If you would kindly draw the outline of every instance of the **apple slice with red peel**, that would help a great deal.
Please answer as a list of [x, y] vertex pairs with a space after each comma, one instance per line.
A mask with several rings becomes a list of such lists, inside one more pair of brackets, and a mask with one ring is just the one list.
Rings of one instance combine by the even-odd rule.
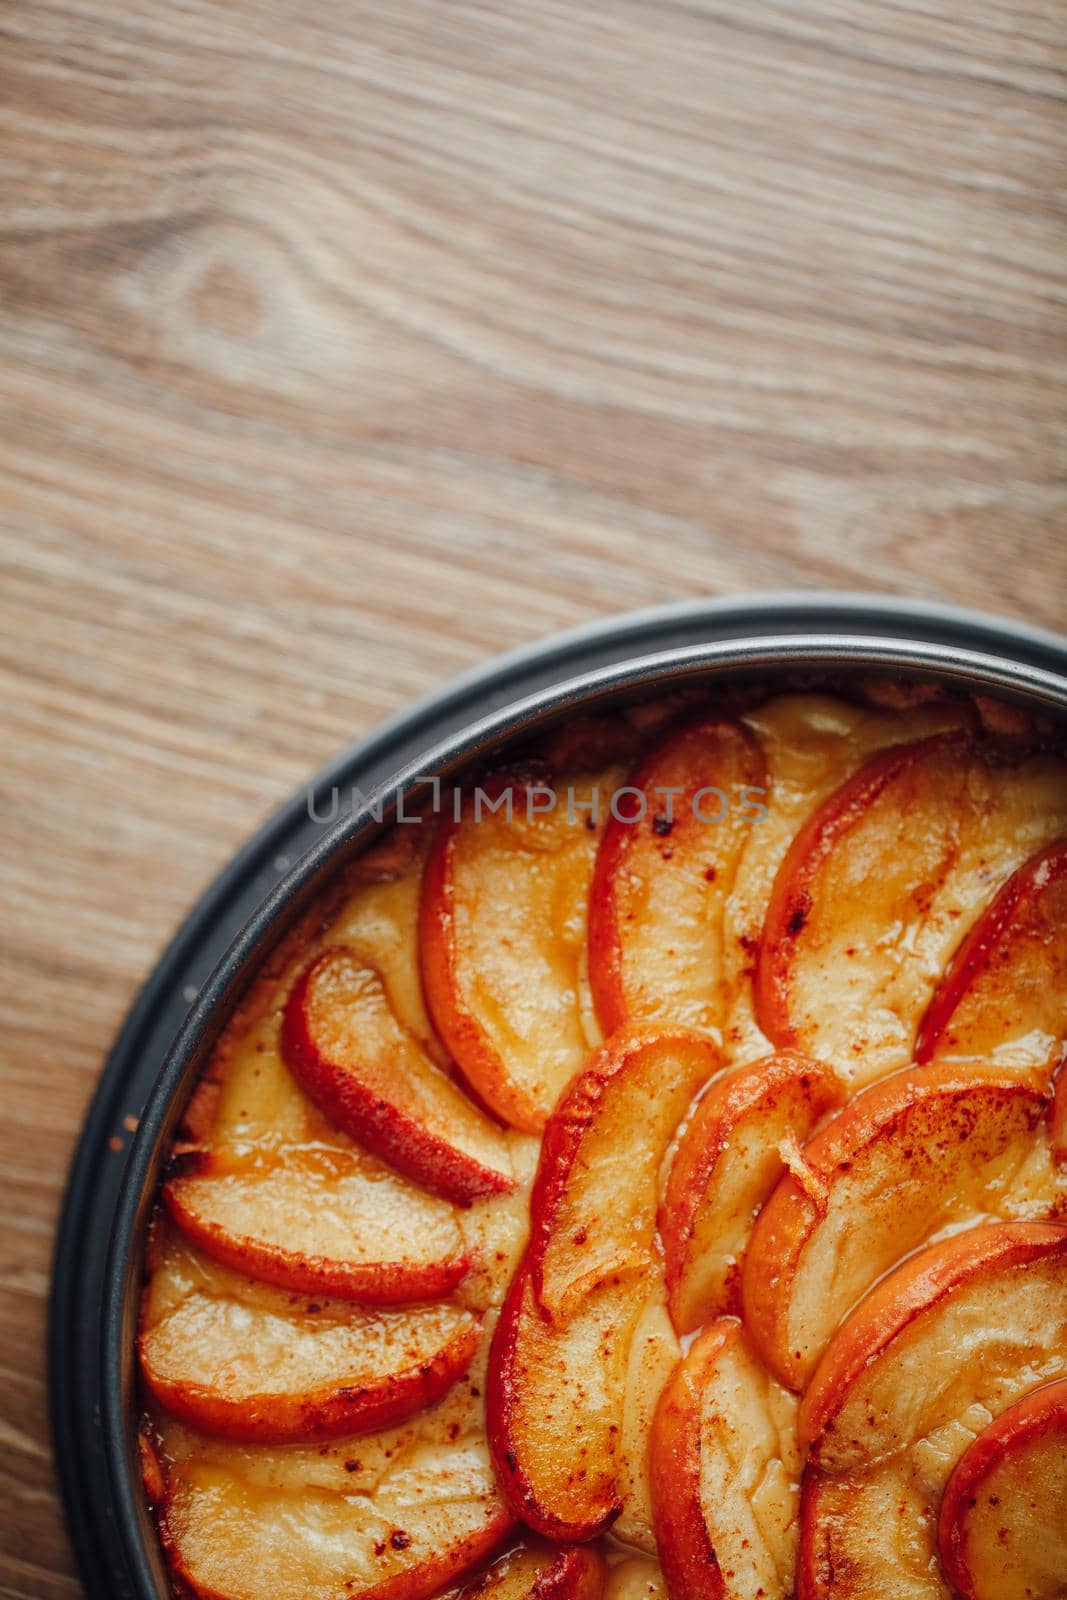
[[741, 854], [764, 796], [766, 775], [760, 746], [741, 723], [710, 717], [670, 733], [633, 772], [601, 837], [591, 889], [589, 911], [589, 974], [599, 1022], [606, 1034], [638, 1022], [670, 1022], [721, 1032], [726, 1010], [722, 955], [722, 914]]
[[379, 1304], [401, 1304], [448, 1295], [462, 1280], [472, 1265], [451, 1205], [417, 1189], [368, 1154], [354, 1147], [282, 1146], [269, 1154], [256, 1150], [244, 1155], [224, 1150], [196, 1156], [165, 1183], [162, 1193], [167, 1209], [188, 1237], [214, 1258], [237, 1271], [295, 1292]]
[[[438, 1196], [422, 1191], [336, 1129], [301, 1089], [279, 1053], [281, 1013], [294, 974], [283, 979], [255, 1023], [226, 1043], [186, 1125], [196, 1142], [178, 1147], [163, 1193], [165, 1205], [188, 1236], [211, 1256], [238, 1271], [295, 1292], [384, 1304], [412, 1302], [447, 1295], [465, 1276], [473, 1263], [458, 1220], [468, 1215]], [[381, 888], [396, 893], [404, 884], [389, 883]]]
[[967, 1449], [952, 1474], [942, 1500], [939, 1521], [939, 1550], [948, 1581], [968, 1600], [1061, 1600], [1067, 1588], [1067, 1379], [1032, 1390], [996, 1419]]
[[775, 1188], [752, 1228], [742, 1282], [744, 1317], [761, 1355], [778, 1378], [796, 1389], [803, 1387], [842, 1318], [877, 1279], [939, 1229], [983, 1216], [1047, 1218], [1067, 1214], [1067, 1173], [1057, 1170], [1051, 1158], [1045, 1121], [1049, 1096], [1007, 1068], [968, 1068], [947, 1063], [893, 1075], [865, 1090], [813, 1137]]
[[807, 1467], [802, 1482], [799, 1547], [796, 1576], [796, 1600], [955, 1600], [942, 1575], [934, 1546], [931, 1499], [907, 1456], [892, 1459], [864, 1475], [834, 1478]]
[[484, 1440], [480, 1369], [431, 1409], [395, 1428], [314, 1446], [246, 1446], [190, 1430], [165, 1415], [158, 1420], [155, 1453], [164, 1486], [158, 1512], [165, 1553], [178, 1582], [204, 1600], [423, 1600], [478, 1568], [504, 1541], [514, 1525], [497, 1494]]
[[458, 1600], [602, 1600], [606, 1569], [603, 1556], [598, 1549], [587, 1546], [562, 1550], [539, 1540], [526, 1540], [506, 1553], [462, 1590]]
[[677, 1028], [627, 1030], [613, 1036], [592, 1055], [546, 1125], [531, 1200], [530, 1267], [540, 1306], [552, 1317], [562, 1317], [586, 1292], [619, 1272], [635, 1277], [645, 1273], [653, 1256], [660, 1167], [671, 1140], [697, 1093], [720, 1068], [721, 1054], [712, 1040], [692, 1030]]
[[1037, 1382], [1067, 1375], [1067, 1228], [1045, 1223], [994, 1223], [956, 1234], [913, 1255], [873, 1289], [838, 1329], [804, 1395], [800, 1412], [800, 1435], [812, 1466], [836, 1476], [863, 1470], [908, 1448], [963, 1415], [977, 1400], [998, 1413]]
[[694, 1343], [662, 1395], [653, 1425], [650, 1447], [653, 1515], [660, 1560], [671, 1600], [784, 1600], [792, 1594], [796, 1539], [797, 1481], [800, 1465], [795, 1433], [796, 1399], [766, 1375], [739, 1322], [731, 1318], [712, 1323]]
[[794, 839], [774, 881], [765, 916], [756, 981], [757, 1016], [766, 1035], [779, 1044], [810, 1048], [827, 1026], [819, 1014], [829, 1001], [834, 1012], [845, 1006], [853, 1037], [833, 1036], [835, 1065], [843, 1052], [857, 1055], [884, 1042], [871, 1037], [871, 1026], [857, 1026], [861, 1005], [874, 1010], [884, 974], [856, 964], [870, 930], [883, 939], [886, 929], [911, 929], [917, 919], [912, 901], [918, 891], [929, 905], [933, 887], [947, 872], [962, 811], [961, 795], [975, 739], [969, 730], [953, 730], [876, 752], [818, 806]]
[[168, 1227], [153, 1246], [153, 1269], [143, 1298], [139, 1353], [142, 1373], [153, 1395], [177, 1417], [205, 1430], [248, 1442], [282, 1443], [335, 1437], [390, 1425], [436, 1401], [468, 1369], [479, 1343], [479, 1324], [470, 1313], [448, 1302], [418, 1307], [367, 1309], [325, 1299], [315, 1301], [248, 1279], [201, 1254]]
[[621, 1511], [619, 1484], [628, 1356], [635, 1328], [659, 1276], [654, 1247], [659, 1173], [667, 1147], [692, 1098], [719, 1063], [718, 1050], [706, 1036], [683, 1029], [618, 1034], [604, 1044], [570, 1088], [547, 1125], [531, 1201], [531, 1238], [525, 1262], [512, 1283], [497, 1329], [490, 1366], [488, 1423], [491, 1447], [505, 1497], [517, 1516], [544, 1536], [579, 1543], [607, 1526]]
[[977, 1430], [983, 1429], [1037, 1384], [1067, 1377], [1067, 1229], [1043, 1223], [1000, 1223], [975, 1228], [917, 1253], [874, 1289], [843, 1324], [815, 1373], [800, 1408], [800, 1440], [809, 1447], [801, 1507], [797, 1600], [951, 1600], [936, 1556], [937, 1509], [946, 1481]]
[[513, 1514], [537, 1532], [560, 1543], [584, 1542], [609, 1526], [621, 1509], [616, 1485], [628, 1338], [644, 1284], [625, 1281], [591, 1290], [563, 1322], [550, 1322], [537, 1303], [528, 1263], [518, 1270], [503, 1304], [492, 1347], [487, 1390], [488, 1439], [501, 1490]]
[[733, 889], [724, 909], [724, 975], [732, 997], [724, 1040], [732, 1065], [765, 1056], [773, 1043], [757, 1025], [755, 983], [766, 909], [777, 874], [794, 840], [819, 805], [879, 749], [978, 723], [967, 702], [946, 700], [910, 707], [907, 714], [825, 694], [785, 693], [749, 709], [741, 719], [759, 743], [767, 768], [767, 814], [751, 829]]
[[506, 1122], [528, 1132], [539, 1132], [565, 1086], [581, 1067], [590, 1044], [583, 992], [588, 890], [601, 827], [618, 780], [614, 771], [557, 789], [547, 777], [500, 773], [464, 799], [460, 821], [442, 820], [425, 870], [420, 921], [420, 952], [426, 996], [435, 1025], [458, 1066], [481, 1101]]
[[345, 948], [332, 948], [319, 955], [299, 978], [287, 1002], [282, 1030], [282, 1048], [286, 1060], [304, 1089], [338, 1127], [423, 1187], [460, 1203], [514, 1187], [505, 1137], [431, 1060], [394, 1013], [380, 974], [369, 963]]
[[957, 730], [877, 753], [824, 801], [799, 831], [778, 871], [766, 911], [756, 981], [757, 1016], [764, 1032], [779, 1046], [799, 1047], [832, 1064], [851, 1082], [867, 1083], [910, 1061], [916, 1031], [936, 983], [960, 939], [984, 908], [994, 887], [1067, 826], [1067, 763], [1050, 754], [1026, 754]]
[[[1064, 1388], [1060, 1382], [1026, 1395], [991, 1423], [989, 1410], [981, 1401], [961, 1409], [959, 1418], [868, 1470], [837, 1477], [809, 1467], [804, 1473], [796, 1600], [956, 1600], [960, 1594], [968, 1600], [1053, 1600], [1064, 1592], [1065, 1452], [1062, 1433], [1053, 1460], [1044, 1463], [1038, 1450], [1028, 1466], [1023, 1433], [1016, 1463], [1004, 1458], [986, 1497], [956, 1496], [975, 1468], [980, 1476], [988, 1459], [983, 1442], [1002, 1438], [1012, 1416], [1025, 1414], [1033, 1395]], [[971, 1589], [963, 1564], [970, 1557], [974, 1562]], [[1058, 1508], [1048, 1514], [1058, 1492]], [[1022, 1491], [1013, 1505], [1012, 1490]]]
[[671, 1315], [678, 1332], [686, 1335], [714, 1317], [739, 1311], [741, 1265], [755, 1214], [783, 1173], [790, 1150], [807, 1138], [817, 1123], [844, 1100], [844, 1087], [832, 1069], [797, 1052], [784, 1051], [741, 1068], [715, 1081], [701, 1098], [679, 1142], [671, 1166], [659, 1220]]
[[1067, 1055], [1067, 840], [1061, 840], [1032, 857], [1007, 880], [956, 951], [920, 1025], [914, 1056], [919, 1063], [944, 1058], [989, 1060], [1052, 1072]]

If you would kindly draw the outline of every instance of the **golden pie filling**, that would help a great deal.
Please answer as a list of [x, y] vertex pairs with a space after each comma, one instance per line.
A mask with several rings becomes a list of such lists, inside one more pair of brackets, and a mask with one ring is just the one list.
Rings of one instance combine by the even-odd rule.
[[861, 692], [682, 697], [572, 726], [525, 761], [442, 798], [350, 868], [269, 960], [229, 1023], [187, 1110], [151, 1229], [139, 1340], [144, 1475], [176, 1593], [211, 1600], [425, 1600], [446, 1593], [520, 1600], [952, 1600], [1050, 1600], [1067, 1595], [1067, 1071], [1057, 1076], [1067, 1045], [1067, 770], [1062, 731], [1002, 705], [900, 686]]

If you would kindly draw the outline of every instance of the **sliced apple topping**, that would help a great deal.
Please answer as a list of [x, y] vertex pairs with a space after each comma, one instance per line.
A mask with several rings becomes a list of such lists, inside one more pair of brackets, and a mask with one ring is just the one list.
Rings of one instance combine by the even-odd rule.
[[228, 1053], [195, 1118], [196, 1144], [180, 1148], [162, 1196], [174, 1219], [201, 1248], [233, 1269], [297, 1292], [380, 1303], [409, 1302], [450, 1293], [472, 1265], [457, 1218], [463, 1216], [449, 1203], [416, 1187], [336, 1129], [301, 1090], [278, 1052], [284, 982], [275, 1001]]
[[168, 1228], [155, 1248], [151, 1274], [143, 1299], [139, 1350], [142, 1372], [154, 1396], [176, 1416], [193, 1425], [234, 1439], [272, 1443], [327, 1438], [388, 1426], [436, 1401], [467, 1369], [479, 1344], [479, 1324], [470, 1313], [448, 1302], [411, 1308], [360, 1308], [343, 1301], [313, 1300], [255, 1281], [216, 1263]]
[[546, 1125], [531, 1201], [531, 1270], [539, 1302], [552, 1318], [564, 1315], [589, 1290], [620, 1274], [641, 1277], [653, 1259], [660, 1167], [674, 1134], [699, 1090], [718, 1070], [722, 1058], [712, 1040], [683, 1027], [617, 1033], [595, 1052]]
[[719, 1055], [709, 1038], [686, 1029], [616, 1035], [595, 1054], [547, 1124], [531, 1204], [531, 1247], [505, 1302], [490, 1361], [489, 1424], [492, 1450], [506, 1498], [516, 1514], [544, 1536], [581, 1542], [609, 1524], [622, 1509], [619, 1488], [628, 1355], [638, 1320], [659, 1277], [654, 1244], [659, 1169], [674, 1131], [696, 1092], [718, 1065]]
[[970, 1069], [947, 1064], [895, 1074], [860, 1094], [810, 1141], [774, 1190], [753, 1226], [743, 1277], [743, 1313], [762, 1356], [779, 1379], [798, 1389], [804, 1385], [842, 1318], [879, 1277], [939, 1229], [988, 1216], [1037, 1219], [1067, 1215], [1067, 1175], [1052, 1162], [1046, 1121], [1049, 1096], [1007, 1069]]
[[977, 1437], [957, 1463], [942, 1500], [939, 1521], [939, 1546], [947, 1579], [968, 1600], [1061, 1600], [1067, 1588], [1067, 1379], [1037, 1388], [1021, 1398]]
[[798, 1595], [801, 1600], [865, 1600], [874, 1595], [900, 1600], [948, 1600], [951, 1592], [937, 1561], [936, 1508], [957, 1461], [979, 1432], [1036, 1384], [1067, 1376], [1067, 1229], [1045, 1224], [1000, 1223], [968, 1231], [918, 1253], [872, 1291], [840, 1328], [819, 1366], [801, 1405], [800, 1434], [809, 1445], [802, 1501]]
[[479, 1380], [457, 1385], [438, 1406], [398, 1428], [314, 1447], [243, 1446], [189, 1430], [166, 1417], [159, 1424], [158, 1453], [165, 1485], [159, 1512], [165, 1550], [177, 1578], [204, 1600], [382, 1600], [422, 1600], [471, 1571], [501, 1544], [513, 1524], [496, 1492], [485, 1443]]
[[487, 1422], [490, 1447], [502, 1491], [514, 1514], [537, 1532], [561, 1542], [583, 1542], [608, 1526], [620, 1510], [616, 1481], [629, 1336], [641, 1304], [641, 1287], [623, 1281], [591, 1290], [567, 1318], [557, 1323], [545, 1317], [534, 1294], [528, 1265], [522, 1265], [511, 1284], [495, 1334], [488, 1377]]
[[920, 1063], [936, 1058], [992, 1060], [1051, 1072], [1067, 1056], [1067, 840], [1061, 840], [1031, 858], [1008, 879], [955, 952], [946, 973], [932, 997], [920, 1027], [915, 1054]]
[[931, 1502], [906, 1457], [898, 1457], [863, 1475], [832, 1478], [810, 1468], [805, 1471], [801, 1499], [799, 1547], [796, 1576], [796, 1600], [954, 1600], [938, 1565], [933, 1536]]
[[784, 1600], [792, 1593], [796, 1536], [797, 1490], [800, 1462], [796, 1439], [796, 1400], [766, 1375], [737, 1320], [723, 1319], [710, 1325], [694, 1344], [662, 1395], [653, 1426], [650, 1451], [653, 1512], [659, 1555], [671, 1600]]
[[439, 1033], [477, 1095], [500, 1117], [518, 1129], [539, 1132], [565, 1085], [580, 1068], [590, 1044], [582, 969], [585, 958], [588, 891], [597, 843], [619, 775], [614, 771], [561, 786], [530, 776], [501, 773], [465, 799], [461, 821], [443, 820], [426, 869], [421, 912], [421, 962], [428, 1003]]
[[773, 1044], [756, 1020], [755, 982], [766, 908], [779, 869], [794, 839], [819, 804], [878, 750], [976, 722], [967, 704], [940, 700], [910, 707], [905, 718], [895, 712], [820, 694], [780, 694], [745, 713], [741, 719], [759, 743], [766, 764], [767, 814], [750, 829], [733, 889], [724, 908], [724, 973], [732, 997], [724, 1042], [731, 1063], [742, 1063], [765, 1055]]
[[301, 976], [288, 999], [282, 1033], [283, 1054], [301, 1084], [336, 1125], [424, 1187], [461, 1203], [514, 1186], [506, 1138], [431, 1060], [393, 1012], [380, 974], [373, 966], [344, 948], [333, 948], [322, 953]]
[[802, 1400], [800, 1432], [813, 1465], [836, 1475], [866, 1467], [906, 1449], [954, 1421], [978, 1401], [998, 1413], [1036, 1382], [1067, 1374], [1067, 1228], [1044, 1223], [998, 1223], [967, 1230], [917, 1253], [880, 1283], [842, 1324], [824, 1355]]
[[422, 860], [430, 830], [426, 822], [422, 827], [398, 830], [401, 844], [409, 845], [394, 875], [359, 883], [323, 933], [319, 953], [294, 981], [281, 1019], [284, 1056], [304, 1089], [337, 1126], [424, 1187], [461, 1203], [512, 1187], [514, 1142], [477, 1108], [453, 1080], [454, 1068], [435, 1034], [425, 1008], [418, 968], [418, 934]]
[[606, 1034], [633, 1022], [672, 1022], [722, 1033], [727, 1001], [722, 955], [722, 915], [746, 838], [763, 813], [765, 773], [760, 747], [742, 724], [709, 718], [672, 733], [643, 761], [629, 778], [601, 839], [591, 890], [589, 913], [589, 970], [597, 1014]]
[[265, 1155], [211, 1154], [200, 1159], [192, 1172], [173, 1177], [164, 1185], [163, 1200], [182, 1230], [206, 1252], [235, 1270], [298, 1293], [321, 1294], [372, 1304], [407, 1303], [448, 1294], [466, 1276], [471, 1264], [451, 1205], [412, 1187], [362, 1150], [290, 1145]]
[[602, 1600], [606, 1570], [603, 1556], [599, 1550], [588, 1546], [564, 1550], [537, 1540], [525, 1540], [497, 1560], [483, 1573], [462, 1590], [459, 1600]]
[[1067, 764], [1053, 755], [1020, 753], [962, 731], [941, 734], [877, 754], [822, 803], [796, 836], [778, 872], [766, 911], [756, 985], [757, 1012], [762, 1029], [777, 1045], [802, 1048], [832, 1063], [850, 1082], [863, 1084], [908, 1063], [916, 1034], [934, 987], [961, 936], [974, 922], [994, 890], [1021, 862], [1067, 828]]
[[797, 1052], [784, 1051], [743, 1067], [715, 1081], [702, 1096], [678, 1144], [671, 1166], [659, 1222], [673, 1322], [680, 1334], [690, 1333], [708, 1320], [739, 1310], [741, 1265], [755, 1214], [770, 1194], [801, 1141], [805, 1140], [819, 1120], [842, 1102], [845, 1090], [833, 1070]]

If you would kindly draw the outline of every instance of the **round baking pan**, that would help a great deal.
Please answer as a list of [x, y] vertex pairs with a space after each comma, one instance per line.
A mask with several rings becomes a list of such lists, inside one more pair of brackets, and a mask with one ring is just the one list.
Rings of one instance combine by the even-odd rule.
[[57, 1241], [50, 1325], [50, 1374], [56, 1458], [71, 1536], [91, 1600], [163, 1600], [170, 1592], [139, 1480], [135, 1433], [133, 1344], [141, 1270], [140, 1241], [169, 1136], [227, 1010], [261, 959], [337, 867], [387, 826], [400, 796], [414, 795], [432, 775], [446, 779], [573, 714], [691, 684], [803, 674], [891, 673], [999, 694], [1040, 708], [1067, 711], [1067, 642], [1053, 634], [955, 609], [860, 595], [769, 595], [669, 606], [609, 619], [500, 658], [413, 706], [326, 768], [249, 842], [202, 897], [162, 957], [132, 1009], [107, 1062], [74, 1159]]

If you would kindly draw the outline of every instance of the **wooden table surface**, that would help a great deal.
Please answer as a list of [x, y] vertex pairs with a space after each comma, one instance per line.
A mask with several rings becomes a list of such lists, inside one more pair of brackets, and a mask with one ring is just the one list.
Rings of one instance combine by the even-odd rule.
[[102, 1058], [131, 998], [179, 916], [243, 837], [332, 752], [411, 697], [503, 647], [596, 614], [680, 596], [787, 585], [844, 585], [952, 598], [1056, 626], [1065, 615], [1064, 27], [1060, 0], [414, 0], [310, 6], [291, 0], [5, 0], [0, 13], [0, 487], [2, 558], [3, 1109], [0, 1145], [0, 1597], [41, 1600], [77, 1595], [48, 1460], [42, 1345], [52, 1232], [67, 1161]]

